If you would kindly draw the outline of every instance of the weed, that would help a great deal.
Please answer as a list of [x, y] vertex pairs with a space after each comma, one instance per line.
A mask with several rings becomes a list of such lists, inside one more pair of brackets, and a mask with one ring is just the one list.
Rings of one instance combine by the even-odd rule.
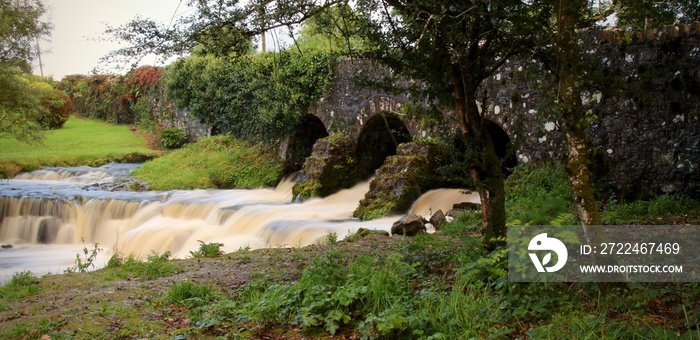
[[93, 268], [95, 267], [94, 263], [98, 255], [103, 249], [99, 248], [98, 244], [94, 243], [91, 249], [86, 248], [84, 237], [80, 239], [83, 244], [83, 251], [82, 249], [83, 256], [81, 257], [80, 253], [76, 254], [75, 265], [65, 270], [65, 273], [71, 273], [78, 272], [83, 273], [88, 271], [91, 267]]
[[5, 339], [69, 339], [74, 338], [69, 330], [62, 330], [62, 326], [66, 323], [62, 320], [57, 320], [47, 317], [42, 317], [42, 318], [28, 322], [24, 322], [17, 324], [12, 327], [2, 327], [0, 330], [0, 338]]
[[223, 252], [221, 249], [224, 245], [221, 243], [217, 243], [213, 242], [209, 243], [205, 243], [199, 239], [198, 241], [200, 244], [198, 251], [190, 251], [191, 256], [194, 258], [198, 258], [207, 257], [211, 258], [216, 257], [223, 254]]
[[[537, 167], [529, 165], [515, 167], [514, 173], [506, 181], [506, 210], [508, 214], [508, 220], [519, 220], [526, 225], [543, 225], [564, 214], [574, 212], [569, 180], [565, 171], [561, 166], [543, 166]], [[565, 224], [572, 224], [574, 220], [565, 221]]]
[[332, 232], [326, 236], [326, 244], [330, 245], [332, 246], [337, 244], [338, 240], [338, 238], [337, 233], [333, 232]]

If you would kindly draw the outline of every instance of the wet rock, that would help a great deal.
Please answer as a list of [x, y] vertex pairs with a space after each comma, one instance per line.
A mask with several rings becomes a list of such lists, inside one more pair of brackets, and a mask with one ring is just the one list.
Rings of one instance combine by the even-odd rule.
[[388, 157], [377, 171], [374, 179], [370, 184], [370, 188], [354, 213], [354, 217], [366, 220], [393, 214], [398, 214], [406, 212], [414, 201], [425, 191], [442, 186], [434, 172], [439, 166], [444, 165], [438, 160], [447, 158], [437, 146], [430, 144], [405, 143], [398, 146], [396, 155]]
[[370, 188], [354, 213], [354, 217], [367, 220], [394, 214], [404, 213], [410, 206], [421, 194], [421, 190], [416, 180], [416, 175], [415, 170], [420, 162], [417, 158], [413, 157], [397, 156], [390, 156], [385, 162], [377, 171], [375, 178], [370, 184]]
[[429, 223], [433, 225], [436, 230], [438, 230], [439, 229], [441, 224], [445, 222], [446, 217], [442, 210], [438, 209], [429, 219]]
[[419, 233], [423, 233], [427, 232], [424, 219], [417, 215], [413, 214], [409, 214], [404, 216], [393, 224], [391, 230], [391, 235], [398, 235], [413, 236]]
[[42, 219], [40, 223], [36, 241], [41, 244], [46, 244], [54, 242], [61, 226], [63, 222], [60, 218], [52, 217], [47, 217]]
[[303, 167], [299, 175], [300, 181], [296, 183], [293, 189], [293, 195], [303, 200], [314, 196], [324, 197], [343, 189], [348, 188], [355, 184], [359, 179], [357, 175], [356, 167], [352, 164], [355, 162], [355, 147], [354, 143], [347, 135], [337, 134], [329, 137], [319, 139], [313, 146], [312, 155], [305, 160]]

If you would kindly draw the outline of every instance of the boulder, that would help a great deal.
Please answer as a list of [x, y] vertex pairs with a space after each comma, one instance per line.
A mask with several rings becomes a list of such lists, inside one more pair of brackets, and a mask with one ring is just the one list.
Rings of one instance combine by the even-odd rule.
[[393, 224], [391, 230], [392, 235], [398, 235], [413, 236], [419, 233], [423, 233], [427, 232], [424, 219], [417, 215], [413, 214], [409, 214], [404, 216]]
[[404, 213], [408, 210], [413, 202], [421, 195], [421, 191], [416, 179], [415, 170], [420, 162], [415, 157], [399, 156], [391, 156], [386, 159], [384, 164], [377, 170], [375, 178], [370, 184], [369, 190], [359, 204], [353, 215], [355, 217], [365, 220], [369, 220], [390, 215]]
[[319, 139], [313, 146], [312, 155], [306, 159], [299, 175], [299, 180], [293, 188], [293, 192], [294, 196], [302, 200], [315, 196], [324, 197], [334, 193], [342, 189], [348, 188], [357, 183], [360, 179], [354, 165], [355, 159], [355, 148], [354, 143], [348, 136], [341, 134], [331, 136]]
[[449, 158], [443, 149], [436, 145], [424, 143], [403, 143], [398, 146], [397, 154], [386, 158], [381, 167], [376, 170], [376, 175], [370, 184], [370, 188], [352, 216], [365, 220], [396, 214], [405, 213], [419, 196], [428, 190], [440, 187], [445, 183], [440, 182], [441, 176], [436, 176], [436, 169], [443, 165], [444, 161]]
[[445, 221], [446, 217], [442, 210], [438, 209], [429, 219], [429, 223], [433, 225], [436, 230], [438, 230], [441, 224]]

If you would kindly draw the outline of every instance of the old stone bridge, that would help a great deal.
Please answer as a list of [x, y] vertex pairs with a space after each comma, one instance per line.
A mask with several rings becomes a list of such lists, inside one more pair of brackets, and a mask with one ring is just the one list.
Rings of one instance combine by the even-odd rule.
[[[671, 191], [700, 199], [700, 29], [700, 22], [693, 25], [673, 26], [656, 30], [628, 33], [610, 31], [590, 32], [584, 52], [589, 67], [582, 99], [590, 119], [590, 126], [587, 132], [592, 145], [595, 172], [603, 189], [613, 191], [621, 197], [639, 198]], [[385, 70], [364, 62], [349, 60], [342, 64], [329, 95], [311, 107], [299, 130], [284, 141], [281, 151], [289, 170], [301, 169], [301, 181], [294, 190], [299, 196], [326, 195], [353, 184], [359, 179], [377, 174], [363, 205], [372, 206], [372, 201], [390, 201], [398, 203], [387, 209], [399, 211], [406, 208], [406, 203], [426, 189], [438, 185], [458, 185], [458, 183], [436, 183], [433, 176], [425, 176], [436, 169], [431, 167], [448, 156], [442, 150], [407, 142], [452, 135], [457, 124], [449, 111], [439, 120], [411, 114], [411, 107], [420, 106], [420, 101], [405, 94], [387, 93], [371, 83], [381, 78]], [[563, 135], [553, 110], [552, 88], [556, 88], [556, 81], [537, 60], [511, 60], [483, 85], [478, 96], [482, 112], [498, 136], [495, 142], [506, 156], [506, 144], [511, 142], [518, 163], [559, 161], [564, 158]], [[380, 192], [393, 192], [390, 197], [381, 197]], [[367, 217], [373, 214], [360, 211], [358, 216]], [[516, 162], [510, 158], [508, 165], [513, 166]]]

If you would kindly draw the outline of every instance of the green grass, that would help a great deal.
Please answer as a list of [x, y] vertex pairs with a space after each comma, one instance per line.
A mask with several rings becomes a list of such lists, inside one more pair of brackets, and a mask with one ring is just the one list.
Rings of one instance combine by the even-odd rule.
[[153, 253], [147, 257], [145, 261], [132, 255], [125, 257], [118, 253], [113, 255], [108, 262], [105, 277], [106, 280], [123, 279], [127, 279], [138, 278], [142, 280], [151, 280], [170, 275], [178, 271], [177, 267], [168, 261], [171, 255], [169, 251], [160, 255]]
[[131, 174], [136, 177], [149, 183], [150, 189], [159, 190], [213, 188], [227, 189], [234, 188], [255, 188], [273, 186], [282, 178], [282, 165], [275, 153], [259, 145], [253, 145], [225, 136], [215, 136], [201, 139], [195, 143], [187, 145], [164, 156], [145, 163]]
[[59, 166], [100, 165], [104, 163], [132, 159], [137, 160], [157, 155], [158, 151], [149, 148], [146, 140], [130, 130], [128, 126], [113, 125], [97, 121], [78, 118], [71, 116], [62, 129], [48, 132], [43, 145], [30, 145], [6, 138], [0, 139], [0, 176], [7, 174], [11, 175], [15, 172], [33, 170], [43, 166]]
[[18, 272], [13, 275], [10, 281], [0, 287], [0, 298], [15, 299], [23, 298], [34, 294], [39, 291], [40, 287], [38, 285], [39, 279], [27, 270], [22, 272]]
[[700, 209], [700, 202], [684, 196], [677, 196], [666, 194], [655, 197], [648, 201], [638, 201], [626, 203], [613, 203], [605, 206], [602, 212], [602, 219], [604, 224], [621, 224], [632, 221], [636, 222], [654, 218], [658, 218], [668, 216], [679, 216]]

